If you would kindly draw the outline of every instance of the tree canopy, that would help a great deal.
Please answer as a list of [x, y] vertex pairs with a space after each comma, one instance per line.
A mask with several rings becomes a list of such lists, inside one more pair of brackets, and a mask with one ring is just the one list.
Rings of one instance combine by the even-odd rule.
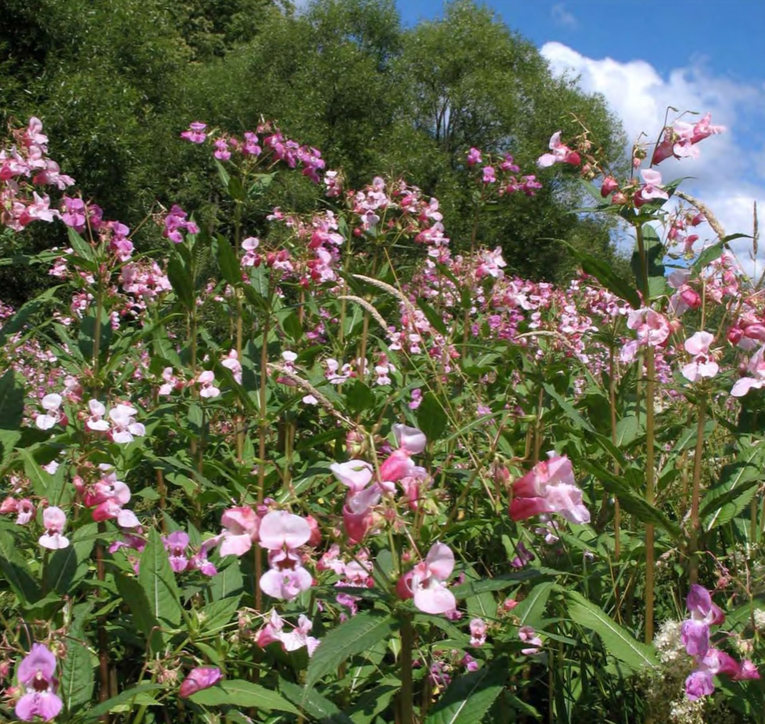
[[290, 136], [321, 149], [329, 167], [342, 167], [351, 186], [361, 186], [377, 174], [400, 175], [440, 199], [446, 227], [457, 250], [473, 237], [490, 246], [502, 246], [511, 271], [537, 278], [562, 279], [574, 267], [559, 238], [613, 260], [608, 227], [565, 210], [582, 191], [579, 181], [555, 170], [541, 173], [544, 187], [533, 200], [518, 194], [476, 221], [473, 209], [477, 185], [465, 160], [469, 147], [511, 154], [525, 173], [536, 173], [535, 161], [557, 129], [571, 137], [589, 128], [607, 158], [618, 161], [622, 147], [620, 129], [601, 98], [585, 95], [569, 80], [556, 79], [535, 47], [471, 0], [456, 0], [446, 6], [443, 18], [404, 28], [392, 0], [315, 0], [301, 13], [289, 3], [270, 0], [207, 0], [198, 3], [157, 0], [43, 0], [33, 7], [18, 0], [6, 0], [0, 39], [0, 114], [6, 118], [41, 117], [50, 137], [51, 155], [109, 215], [135, 227], [156, 205], [179, 202], [191, 211], [212, 205], [201, 180], [212, 171], [177, 138], [191, 120], [201, 120], [235, 134], [255, 127], [262, 118], [274, 118]]

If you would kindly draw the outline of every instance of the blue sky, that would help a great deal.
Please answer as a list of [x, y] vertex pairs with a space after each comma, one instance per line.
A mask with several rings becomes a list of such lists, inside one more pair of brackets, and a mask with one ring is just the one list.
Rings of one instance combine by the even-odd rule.
[[[699, 147], [702, 156], [698, 160], [668, 161], [659, 167], [666, 180], [679, 176], [694, 176], [683, 188], [705, 200], [729, 232], [752, 232], [752, 201], [757, 201], [761, 229], [765, 227], [765, 51], [761, 48], [765, 37], [765, 0], [500, 0], [488, 0], [484, 3], [507, 25], [536, 45], [555, 73], [577, 77], [584, 91], [602, 93], [633, 140], [642, 130], [655, 138], [667, 105], [698, 112], [712, 111], [712, 122], [726, 125], [728, 132], [705, 140]], [[407, 25], [442, 16], [445, 3], [441, 0], [395, 0], [403, 22]], [[763, 250], [756, 261], [750, 258], [751, 243], [744, 239], [734, 245], [742, 266], [759, 277], [765, 264]]]

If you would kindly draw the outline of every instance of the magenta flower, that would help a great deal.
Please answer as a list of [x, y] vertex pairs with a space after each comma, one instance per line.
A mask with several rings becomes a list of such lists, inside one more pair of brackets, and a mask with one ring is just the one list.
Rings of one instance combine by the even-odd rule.
[[571, 522], [580, 524], [589, 523], [591, 515], [582, 502], [582, 491], [576, 486], [570, 460], [565, 456], [558, 456], [550, 451], [548, 460], [539, 462], [525, 475], [512, 484], [513, 497], [509, 511], [511, 518], [516, 521], [523, 520], [542, 513], [558, 513]]
[[180, 137], [192, 143], [199, 144], [203, 143], [206, 139], [205, 128], [206, 130], [206, 124], [201, 122], [191, 122], [188, 130], [184, 131], [180, 134]]
[[666, 127], [661, 141], [655, 148], [651, 163], [657, 165], [670, 156], [677, 158], [698, 157], [700, 152], [694, 145], [711, 135], [725, 132], [725, 126], [711, 125], [711, 113], [708, 112], [702, 119], [695, 124], [691, 124], [683, 121], [675, 121], [672, 126]]
[[197, 667], [191, 670], [180, 686], [178, 695], [182, 698], [187, 698], [199, 691], [210, 687], [214, 685], [222, 679], [222, 674], [219, 668], [215, 667]]
[[468, 152], [467, 157], [467, 161], [468, 165], [473, 166], [482, 161], [481, 151], [475, 147], [471, 147]]
[[25, 687], [26, 691], [16, 704], [15, 709], [16, 716], [23, 721], [31, 721], [38, 717], [46, 721], [50, 721], [58, 715], [63, 707], [63, 702], [56, 693], [58, 681], [55, 677], [56, 665], [55, 656], [42, 644], [34, 643], [30, 652], [21, 662], [18, 669], [18, 681]]
[[538, 158], [537, 165], [541, 168], [546, 168], [558, 163], [565, 163], [578, 166], [581, 161], [579, 154], [560, 142], [561, 131], [557, 131], [550, 139], [549, 143], [550, 153], [544, 154]]

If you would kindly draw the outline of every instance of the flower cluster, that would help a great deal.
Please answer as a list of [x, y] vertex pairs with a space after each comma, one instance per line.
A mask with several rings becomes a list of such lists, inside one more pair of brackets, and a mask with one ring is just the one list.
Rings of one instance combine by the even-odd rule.
[[681, 632], [682, 641], [688, 654], [694, 658], [696, 667], [686, 680], [685, 687], [687, 696], [691, 701], [712, 694], [715, 688], [713, 679], [715, 675], [723, 673], [735, 680], [760, 679], [759, 672], [752, 662], [747, 659], [739, 663], [728, 654], [710, 645], [710, 626], [718, 625], [724, 621], [724, 615], [721, 609], [712, 602], [710, 591], [697, 584], [692, 584], [686, 600], [687, 606], [691, 616], [682, 623]]

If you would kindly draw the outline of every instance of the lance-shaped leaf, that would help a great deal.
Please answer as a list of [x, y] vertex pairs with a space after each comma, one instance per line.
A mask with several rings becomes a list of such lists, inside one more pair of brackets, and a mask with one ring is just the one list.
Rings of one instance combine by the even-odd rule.
[[581, 626], [594, 632], [600, 637], [606, 650], [617, 659], [633, 669], [656, 666], [657, 662], [655, 653], [652, 647], [636, 640], [627, 630], [618, 624], [600, 608], [575, 591], [565, 589], [564, 593], [568, 601], [568, 611], [573, 621]]
[[141, 556], [138, 578], [139, 583], [145, 593], [151, 615], [162, 625], [170, 627], [177, 627], [181, 621], [182, 611], [179, 597], [179, 593], [174, 574], [169, 563], [168, 555], [158, 531], [152, 529], [149, 534], [146, 546]]

